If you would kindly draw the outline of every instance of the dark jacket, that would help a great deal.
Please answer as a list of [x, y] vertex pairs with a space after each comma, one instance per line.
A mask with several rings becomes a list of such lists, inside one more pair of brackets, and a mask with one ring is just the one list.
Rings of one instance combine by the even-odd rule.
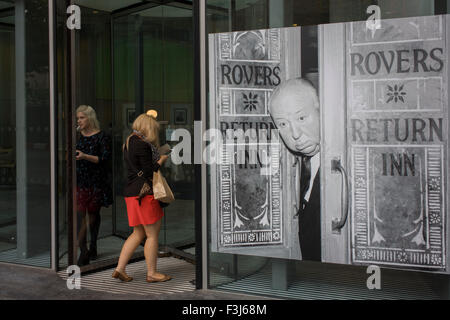
[[321, 261], [321, 226], [320, 217], [321, 213], [320, 202], [320, 169], [317, 173], [313, 183], [309, 201], [299, 216], [299, 239], [302, 256], [302, 260]]
[[[159, 170], [160, 168], [159, 164], [153, 159], [152, 148], [149, 144], [134, 134], [129, 141], [128, 151], [125, 146], [124, 157], [127, 168], [127, 182], [124, 191], [124, 197], [134, 197], [139, 196], [140, 191], [144, 182], [144, 178], [149, 184], [151, 188], [152, 184], [153, 173]], [[142, 177], [137, 177], [137, 170], [142, 171], [143, 173]], [[132, 165], [129, 164], [131, 160]]]

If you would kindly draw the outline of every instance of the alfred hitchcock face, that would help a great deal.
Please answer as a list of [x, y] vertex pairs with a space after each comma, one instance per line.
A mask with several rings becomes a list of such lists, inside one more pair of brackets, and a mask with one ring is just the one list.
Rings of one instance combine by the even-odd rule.
[[292, 153], [307, 156], [313, 156], [319, 152], [320, 148], [320, 123], [318, 99], [314, 89], [311, 85], [298, 81], [293, 82], [279, 89], [272, 98], [269, 109], [273, 120], [278, 129], [285, 144]]

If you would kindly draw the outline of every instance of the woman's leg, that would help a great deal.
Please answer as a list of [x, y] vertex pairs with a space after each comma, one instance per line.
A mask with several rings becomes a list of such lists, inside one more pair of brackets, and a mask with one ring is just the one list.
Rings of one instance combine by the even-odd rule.
[[127, 264], [136, 249], [145, 238], [145, 232], [143, 226], [135, 226], [132, 234], [128, 238], [124, 244], [120, 255], [118, 265], [116, 270], [123, 273], [125, 270]]
[[145, 233], [147, 237], [145, 244], [144, 251], [145, 256], [147, 265], [147, 272], [148, 276], [150, 276], [154, 278], [159, 279], [165, 276], [156, 272], [157, 265], [158, 245], [159, 232], [161, 227], [162, 219], [151, 225], [147, 225], [143, 226], [145, 230]]
[[80, 249], [80, 253], [77, 265], [82, 266], [88, 264], [89, 264], [89, 260], [87, 244], [87, 239], [86, 241], [87, 234], [86, 211], [84, 210], [80, 210], [78, 211], [77, 212], [77, 235], [78, 245]]
[[91, 259], [96, 259], [97, 257], [97, 242], [100, 226], [101, 220], [100, 211], [101, 207], [98, 207], [88, 211], [89, 217], [90, 242], [89, 251], [89, 255]]

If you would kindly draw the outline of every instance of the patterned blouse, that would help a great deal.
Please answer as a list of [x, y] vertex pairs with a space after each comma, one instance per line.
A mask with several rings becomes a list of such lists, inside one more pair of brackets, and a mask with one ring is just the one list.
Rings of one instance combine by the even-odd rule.
[[[76, 160], [77, 165], [76, 169], [77, 175], [77, 187], [79, 193], [82, 193], [84, 198], [90, 197], [90, 199], [79, 199], [79, 201], [94, 201], [101, 206], [107, 207], [114, 202], [113, 201], [111, 183], [108, 178], [112, 176], [112, 169], [110, 164], [112, 152], [111, 151], [111, 141], [108, 135], [101, 131], [93, 136], [86, 136], [80, 135], [76, 148], [78, 150], [88, 155], [97, 156], [99, 159], [99, 163], [94, 163], [87, 160]], [[86, 193], [90, 196], [84, 196]]]

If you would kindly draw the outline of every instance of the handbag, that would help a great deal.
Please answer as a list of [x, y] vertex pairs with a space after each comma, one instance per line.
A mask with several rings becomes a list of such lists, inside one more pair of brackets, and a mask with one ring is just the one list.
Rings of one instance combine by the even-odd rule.
[[168, 185], [166, 180], [159, 170], [158, 171], [153, 173], [153, 192], [154, 198], [164, 203], [168, 204], [174, 201], [175, 199], [172, 191]]

